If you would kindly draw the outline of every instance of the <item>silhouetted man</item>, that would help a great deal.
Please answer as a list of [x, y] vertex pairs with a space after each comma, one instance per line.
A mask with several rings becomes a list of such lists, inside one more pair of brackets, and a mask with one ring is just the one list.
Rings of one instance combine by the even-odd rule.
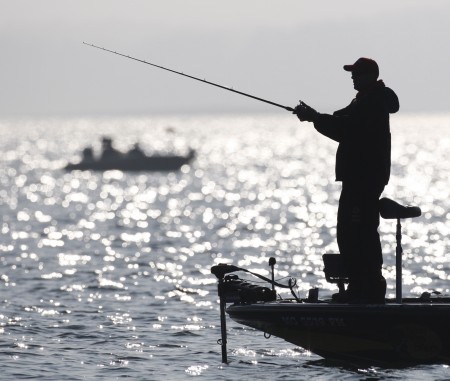
[[360, 58], [352, 65], [345, 65], [344, 70], [351, 72], [353, 82], [357, 95], [347, 107], [330, 114], [320, 114], [302, 102], [296, 107], [294, 112], [300, 120], [313, 122], [317, 131], [339, 143], [336, 156], [336, 180], [342, 182], [342, 190], [340, 196], [337, 223], [337, 242], [349, 276], [349, 285], [345, 295], [339, 295], [340, 300], [354, 302], [384, 303], [386, 283], [381, 270], [383, 260], [380, 239], [378, 232], [379, 220], [378, 202], [381, 194], [390, 177], [391, 138], [388, 114], [398, 112], [399, 104], [396, 94], [384, 84], [382, 80], [378, 80], [379, 68], [374, 59]]

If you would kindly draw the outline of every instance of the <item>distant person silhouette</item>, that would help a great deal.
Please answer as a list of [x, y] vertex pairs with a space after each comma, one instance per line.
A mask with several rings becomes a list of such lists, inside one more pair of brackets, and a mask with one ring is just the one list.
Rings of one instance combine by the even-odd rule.
[[140, 147], [139, 143], [135, 143], [132, 149], [128, 151], [127, 156], [134, 159], [144, 158], [146, 156], [145, 154]]
[[82, 161], [91, 163], [90, 162], [94, 161], [94, 155], [93, 150], [91, 147], [87, 147], [83, 149], [82, 154]]
[[102, 148], [101, 159], [104, 160], [112, 160], [117, 159], [117, 158], [122, 156], [122, 153], [114, 148], [112, 143], [112, 139], [110, 138], [104, 137], [102, 140]]
[[347, 107], [330, 114], [321, 114], [302, 102], [293, 110], [300, 120], [313, 122], [317, 131], [339, 143], [336, 156], [336, 181], [342, 181], [342, 188], [339, 203], [337, 222], [337, 241], [349, 278], [349, 285], [344, 295], [338, 294], [336, 300], [358, 303], [384, 303], [386, 288], [386, 282], [382, 275], [382, 250], [378, 232], [379, 220], [379, 212], [378, 201], [390, 176], [391, 152], [391, 138], [389, 120], [389, 114], [399, 111], [398, 96], [379, 79], [379, 67], [374, 60], [367, 58], [359, 58], [353, 65], [344, 65], [344, 70], [351, 72], [356, 96]]

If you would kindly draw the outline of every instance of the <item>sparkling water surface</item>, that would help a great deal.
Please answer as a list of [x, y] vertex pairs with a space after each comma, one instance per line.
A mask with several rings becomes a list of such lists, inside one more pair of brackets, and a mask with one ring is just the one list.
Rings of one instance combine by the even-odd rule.
[[[320, 296], [328, 296], [337, 290], [323, 279], [322, 253], [337, 252], [335, 224], [340, 185], [334, 182], [335, 143], [318, 134], [309, 123], [300, 124], [293, 116], [203, 116], [144, 118], [20, 120], [0, 122], [1, 155], [0, 178], [1, 239], [0, 244], [0, 349], [1, 379], [88, 380], [92, 379], [179, 380], [193, 379], [216, 380], [256, 379], [265, 380], [376, 380], [449, 380], [450, 368], [443, 364], [394, 369], [375, 367], [361, 368], [330, 362], [278, 338], [265, 339], [262, 333], [228, 321], [228, 365], [221, 364], [219, 311], [215, 277], [210, 272], [211, 265], [228, 262], [268, 276], [268, 257], [277, 257], [276, 278], [297, 277], [299, 295], [304, 297], [310, 287], [320, 286]], [[405, 115], [392, 118], [393, 148], [392, 178], [384, 194], [402, 203], [420, 205], [423, 216], [403, 222], [404, 274], [404, 295], [411, 296], [434, 290], [449, 294], [450, 279], [449, 166], [448, 160], [450, 115]], [[80, 160], [79, 152], [89, 144], [99, 151], [101, 136], [112, 136], [118, 149], [125, 151], [138, 141], [148, 154], [174, 152], [185, 155], [191, 146], [197, 150], [195, 162], [174, 173], [62, 171], [66, 162]], [[395, 221], [382, 221], [380, 226], [384, 255], [384, 274], [388, 281], [388, 296], [395, 296]]]

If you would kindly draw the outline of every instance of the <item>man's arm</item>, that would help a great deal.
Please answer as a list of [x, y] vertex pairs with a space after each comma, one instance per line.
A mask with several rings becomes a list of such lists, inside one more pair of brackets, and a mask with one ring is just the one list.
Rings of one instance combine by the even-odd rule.
[[309, 106], [302, 102], [294, 109], [294, 112], [301, 121], [306, 121], [313, 122], [316, 130], [325, 136], [340, 143], [342, 135], [342, 131], [346, 123], [348, 123], [349, 106], [341, 110], [336, 111], [333, 115], [327, 114], [321, 114]]

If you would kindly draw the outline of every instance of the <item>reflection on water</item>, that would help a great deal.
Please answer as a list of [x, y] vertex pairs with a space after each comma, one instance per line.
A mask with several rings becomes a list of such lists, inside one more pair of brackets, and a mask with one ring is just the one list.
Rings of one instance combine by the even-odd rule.
[[[298, 278], [300, 296], [313, 286], [320, 286], [322, 296], [334, 292], [334, 286], [326, 283], [322, 271], [322, 253], [337, 251], [335, 224], [340, 186], [333, 181], [335, 144], [316, 133], [309, 124], [299, 125], [295, 117], [254, 117], [214, 117], [19, 121], [1, 122], [0, 211], [1, 215], [0, 276], [2, 295], [0, 314], [1, 355], [2, 371], [10, 378], [78, 379], [131, 377], [139, 379], [202, 377], [213, 380], [253, 377], [264, 379], [309, 377], [362, 379], [366, 377], [418, 379], [425, 370], [440, 378], [448, 377], [448, 368], [439, 366], [393, 371], [381, 369], [348, 370], [314, 361], [320, 358], [277, 338], [266, 341], [261, 334], [229, 322], [231, 365], [221, 366], [220, 356], [216, 281], [209, 271], [213, 263], [228, 262], [268, 275], [268, 257], [277, 257], [277, 278], [291, 275]], [[403, 116], [393, 119], [393, 177], [384, 194], [403, 203], [421, 205], [423, 216], [403, 223], [404, 263], [404, 295], [415, 295], [431, 290], [449, 293], [449, 169], [448, 158], [450, 116]], [[199, 152], [195, 162], [176, 173], [65, 172], [60, 169], [69, 161], [74, 161], [87, 144], [99, 149], [102, 135], [114, 137], [117, 148], [125, 152], [137, 141], [147, 153], [160, 152], [185, 154], [191, 146]], [[395, 295], [395, 223], [383, 220], [381, 226], [388, 294]]]

